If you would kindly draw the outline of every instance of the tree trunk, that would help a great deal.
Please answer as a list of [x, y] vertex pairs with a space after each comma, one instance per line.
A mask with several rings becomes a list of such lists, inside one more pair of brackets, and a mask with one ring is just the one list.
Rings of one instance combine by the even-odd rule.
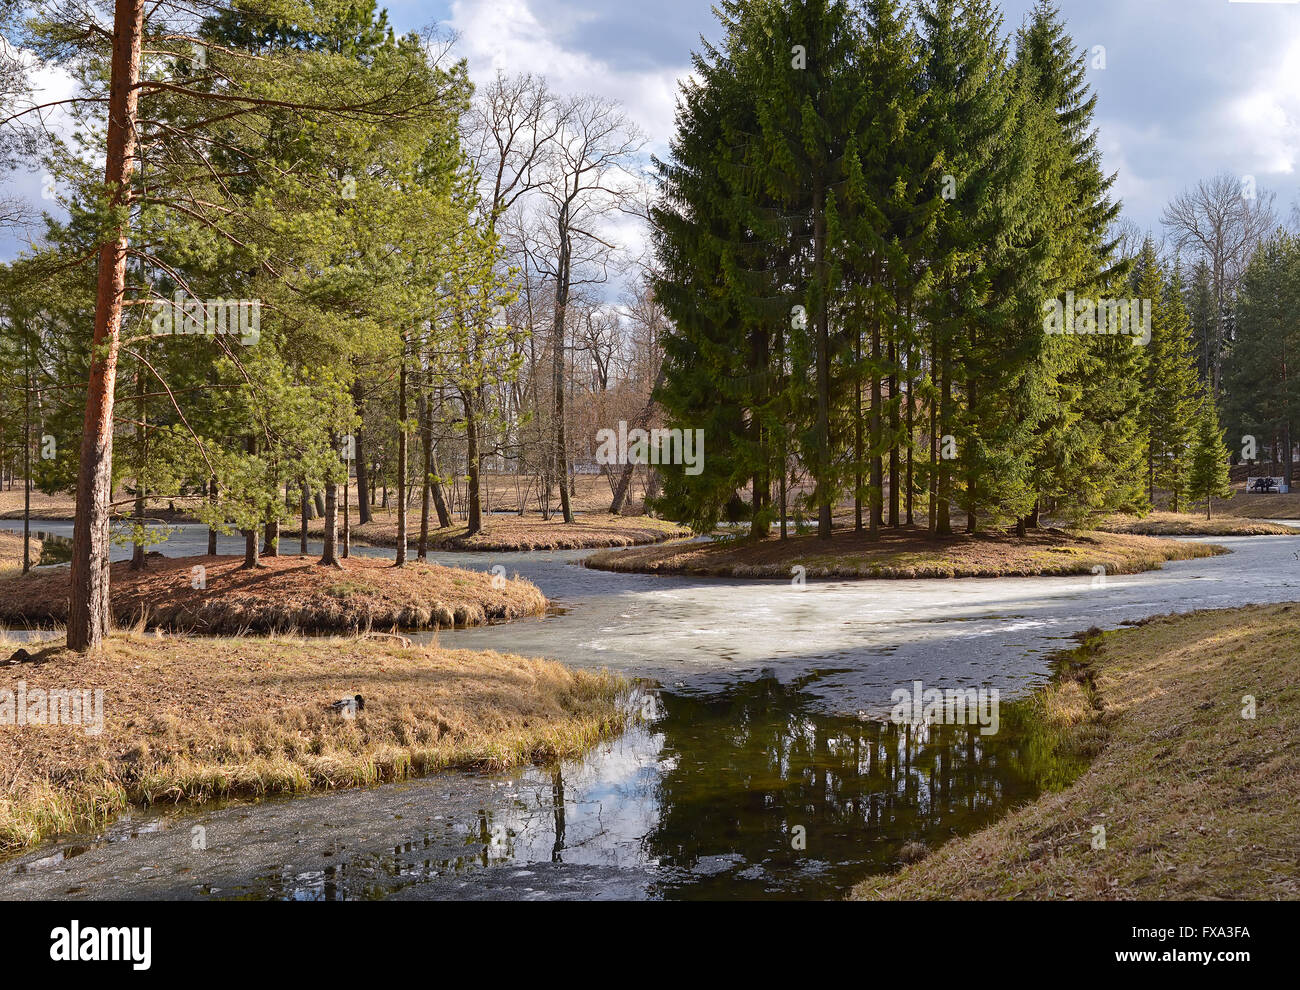
[[[259, 567], [260, 563], [258, 547], [258, 527], [253, 527], [242, 530], [245, 540], [245, 556], [243, 568], [250, 569]], [[251, 456], [256, 450], [256, 440], [250, 435], [246, 442], [246, 450]]]
[[819, 448], [816, 459], [817, 474], [815, 478], [818, 512], [818, 539], [828, 540], [832, 539], [833, 511], [829, 495], [830, 433], [830, 373], [829, 330], [826, 296], [825, 256], [827, 233], [822, 175], [815, 176], [813, 207], [814, 219], [814, 266], [820, 290], [816, 316], [816, 441]]
[[888, 382], [890, 400], [889, 417], [890, 432], [889, 449], [889, 480], [890, 490], [889, 513], [889, 527], [898, 528], [900, 524], [900, 462], [898, 444], [901, 411], [898, 396], [898, 378], [896, 370], [897, 356], [897, 341], [891, 340], [889, 344], [888, 355], [891, 371]]
[[264, 529], [264, 542], [262, 554], [268, 557], [279, 557], [280, 521], [276, 519], [266, 521]]
[[479, 437], [478, 422], [472, 398], [466, 398], [464, 403], [466, 431], [467, 489], [467, 536], [473, 536], [482, 530], [482, 521]]
[[[948, 467], [948, 461], [941, 453], [938, 462], [936, 534], [946, 536], [952, 534], [950, 506], [952, 473]], [[941, 361], [941, 396], [939, 429], [941, 437], [950, 435], [946, 432], [950, 427], [952, 414], [952, 397], [951, 364], [947, 344], [945, 343]]]
[[[865, 457], [863, 426], [862, 381], [859, 374], [854, 383], [854, 465], [855, 471], [854, 482], [854, 530], [860, 534], [863, 530], [863, 501], [864, 477], [863, 468]], [[855, 334], [855, 366], [861, 368], [861, 332]]]
[[452, 526], [452, 518], [443, 493], [441, 482], [437, 480], [440, 475], [440, 471], [435, 450], [433, 457], [433, 474], [430, 485], [434, 505], [438, 518], [440, 528], [448, 528]]
[[24, 479], [23, 574], [29, 573], [32, 565], [30, 547], [31, 501], [31, 396], [32, 380], [30, 356], [30, 335], [26, 334], [25, 339], [26, 360], [25, 366], [24, 413]]
[[553, 355], [553, 404], [556, 477], [558, 482], [562, 513], [565, 523], [572, 524], [574, 519], [569, 491], [565, 483], [567, 470], [566, 435], [564, 417], [564, 353], [565, 325], [570, 282], [570, 264], [571, 246], [567, 225], [567, 208], [561, 212], [560, 231], [561, 248], [557, 275], [552, 337]]
[[[632, 479], [635, 465], [629, 464], [621, 465], [622, 469], [615, 485], [609, 515], [621, 515], [623, 507]], [[634, 424], [634, 428], [647, 429], [654, 409], [654, 395], [661, 388], [665, 375], [665, 364], [661, 362], [649, 398], [639, 413]]]
[[[122, 313], [126, 286], [127, 234], [125, 227], [99, 245], [95, 316], [79, 464], [67, 634], [67, 647], [83, 653], [99, 648], [109, 626], [109, 519], [112, 479], [113, 409]], [[121, 206], [128, 203], [136, 156], [137, 111], [145, 0], [116, 0], [106, 134], [105, 185], [111, 204]]]
[[340, 567], [337, 552], [337, 485], [328, 481], [325, 486], [324, 539], [323, 553], [318, 563], [325, 566]]
[[871, 473], [869, 539], [877, 541], [883, 520], [883, 465], [881, 453], [882, 445], [882, 383], [879, 372], [881, 353], [881, 335], [878, 315], [873, 313], [871, 332], [872, 336], [871, 411], [870, 419]]
[[[355, 433], [354, 452], [356, 463], [359, 520], [362, 525], [369, 523], [372, 519], [370, 499], [369, 474], [369, 466], [366, 457], [363, 425], [359, 425]], [[364, 395], [360, 380], [354, 382], [352, 393], [357, 417], [363, 417]]]
[[135, 479], [137, 488], [134, 506], [136, 526], [140, 528], [139, 539], [134, 543], [130, 570], [143, 570], [146, 565], [146, 554], [143, 530], [147, 508], [145, 485], [141, 477], [147, 454], [147, 424], [145, 393], [145, 383], [143, 363], [139, 362], [136, 376], [137, 430], [140, 430]]
[[311, 503], [309, 490], [309, 486], [304, 482], [301, 486], [300, 525], [300, 554], [305, 556], [309, 553], [308, 540], [308, 527]]
[[417, 559], [423, 561], [427, 559], [431, 489], [432, 445], [431, 416], [431, 404], [425, 392], [422, 388], [417, 395], [417, 416], [420, 427], [422, 470], [420, 532], [417, 547]]
[[351, 475], [349, 459], [345, 455], [344, 462], [345, 468], [344, 472], [342, 518], [342, 545], [341, 556], [345, 559], [350, 557], [350, 535], [351, 531], [350, 518], [350, 499]]
[[408, 468], [407, 393], [406, 334], [402, 334], [402, 352], [399, 364], [398, 413], [399, 424], [398, 463], [397, 467], [398, 477], [397, 540], [395, 566], [402, 567], [407, 561], [407, 496], [406, 483]]
[[[210, 526], [208, 532], [207, 554], [214, 557], [217, 553], [217, 531], [214, 526]], [[210, 504], [215, 506], [218, 500], [218, 484], [215, 475], [209, 477], [208, 488], [208, 496]]]

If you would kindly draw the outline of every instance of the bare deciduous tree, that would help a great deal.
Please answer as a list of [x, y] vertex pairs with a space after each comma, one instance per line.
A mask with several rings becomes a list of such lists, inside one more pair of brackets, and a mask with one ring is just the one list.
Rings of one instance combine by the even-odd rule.
[[1228, 172], [1221, 172], [1210, 178], [1201, 180], [1173, 200], [1165, 209], [1161, 219], [1178, 251], [1189, 250], [1204, 259], [1210, 271], [1216, 304], [1213, 341], [1206, 347], [1211, 357], [1212, 387], [1216, 396], [1220, 394], [1225, 340], [1224, 318], [1254, 248], [1278, 223], [1273, 206], [1274, 194], [1260, 190]]

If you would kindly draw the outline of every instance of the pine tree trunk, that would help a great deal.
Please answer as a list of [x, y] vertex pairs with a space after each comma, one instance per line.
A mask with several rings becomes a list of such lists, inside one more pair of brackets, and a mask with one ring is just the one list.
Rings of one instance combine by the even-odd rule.
[[915, 436], [915, 412], [913, 400], [912, 353], [909, 346], [905, 358], [905, 378], [907, 382], [906, 397], [907, 401], [906, 414], [907, 443], [906, 456], [906, 482], [905, 511], [906, 525], [910, 527], [914, 525], [914, 458]]
[[[122, 313], [126, 287], [127, 233], [125, 227], [99, 245], [95, 314], [79, 467], [70, 580], [70, 595], [66, 641], [69, 648], [83, 653], [98, 649], [109, 629], [109, 518], [112, 482], [113, 409]], [[105, 185], [113, 205], [121, 206], [129, 200], [136, 155], [137, 114], [145, 0], [116, 0], [115, 8], [106, 136]]]
[[[140, 477], [147, 452], [146, 439], [147, 420], [145, 398], [145, 382], [142, 363], [137, 367], [136, 382], [137, 428], [140, 432], [139, 447], [137, 454], [136, 481], [137, 489], [134, 507], [136, 525], [144, 529], [147, 504], [144, 483]], [[130, 570], [143, 570], [146, 565], [146, 554], [142, 531], [141, 538], [134, 544]]]
[[482, 530], [479, 432], [477, 419], [473, 411], [473, 402], [466, 398], [465, 405], [467, 473], [467, 536], [473, 536]]
[[400, 567], [406, 563], [408, 538], [407, 531], [407, 495], [406, 482], [408, 474], [407, 386], [406, 334], [402, 335], [402, 353], [399, 367], [398, 412], [399, 424], [398, 463], [397, 470], [398, 474], [397, 539], [395, 566]]
[[829, 325], [826, 301], [828, 288], [825, 267], [827, 224], [825, 213], [825, 195], [822, 175], [818, 173], [814, 178], [813, 208], [814, 230], [814, 267], [818, 284], [821, 288], [816, 316], [816, 421], [815, 432], [818, 448], [815, 460], [815, 479], [818, 513], [818, 539], [832, 540], [833, 522], [833, 508], [830, 497], [830, 466], [831, 456], [830, 417], [831, 387], [829, 340]]
[[[354, 452], [356, 463], [359, 523], [364, 525], [372, 521], [369, 467], [366, 455], [365, 436], [362, 420], [355, 433]], [[354, 383], [352, 390], [354, 406], [358, 417], [362, 417], [364, 410], [364, 394], [361, 382], [359, 380]]]
[[[242, 533], [245, 539], [245, 555], [243, 569], [253, 569], [260, 566], [258, 543], [258, 529], [255, 524], [253, 527], [243, 529]], [[246, 451], [251, 455], [256, 454], [256, 439], [250, 435], [246, 441]]]
[[324, 543], [322, 556], [319, 561], [321, 565], [336, 567], [340, 566], [337, 554], [337, 486], [331, 482], [325, 484]]
[[[214, 526], [209, 526], [208, 533], [207, 554], [214, 557], [217, 553], [217, 531]], [[215, 475], [209, 478], [208, 489], [208, 496], [210, 504], [214, 506], [218, 503], [218, 483]]]
[[431, 404], [424, 389], [417, 394], [417, 417], [420, 425], [422, 470], [420, 532], [417, 547], [417, 559], [423, 562], [427, 558], [430, 506], [432, 453]]
[[[854, 384], [854, 463], [855, 467], [854, 488], [854, 528], [857, 533], [863, 532], [863, 503], [862, 496], [864, 484], [863, 466], [865, 455], [863, 440], [862, 378], [856, 377]], [[861, 364], [861, 334], [855, 334], [855, 365], [860, 368]]]
[[311, 502], [308, 484], [304, 482], [301, 486], [300, 525], [300, 554], [305, 556], [309, 553], [308, 538], [308, 528]]
[[[900, 424], [900, 409], [898, 399], [898, 377], [895, 371], [891, 371], [888, 381], [890, 400], [889, 417], [890, 429], [889, 452], [889, 481], [890, 491], [889, 514], [889, 527], [898, 528], [900, 524], [900, 463], [898, 443]], [[891, 369], [895, 367], [897, 360], [897, 342], [891, 339], [888, 354]]]
[[[936, 533], [943, 536], [952, 535], [950, 510], [951, 490], [951, 472], [948, 466], [948, 461], [941, 455], [938, 462]], [[947, 432], [951, 428], [952, 408], [951, 362], [948, 347], [945, 343], [941, 359], [941, 395], [939, 432], [941, 437], [951, 435]]]
[[883, 466], [881, 453], [882, 445], [882, 384], [879, 372], [881, 353], [881, 338], [878, 314], [872, 312], [871, 342], [872, 352], [870, 436], [871, 454], [870, 465], [871, 475], [869, 537], [873, 541], [879, 539], [879, 532], [883, 519]]

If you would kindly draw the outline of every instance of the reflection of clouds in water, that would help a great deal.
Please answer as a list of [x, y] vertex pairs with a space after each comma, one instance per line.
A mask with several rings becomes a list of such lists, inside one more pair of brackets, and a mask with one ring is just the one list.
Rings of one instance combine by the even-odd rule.
[[516, 783], [516, 799], [493, 814], [493, 824], [504, 825], [512, 835], [509, 850], [510, 857], [522, 862], [558, 861], [573, 865], [618, 865], [625, 868], [654, 865], [642, 847], [642, 839], [653, 828], [658, 816], [657, 783], [660, 773], [676, 764], [661, 767], [658, 755], [663, 745], [663, 736], [635, 726], [618, 738], [599, 745], [582, 761], [566, 761], [558, 770], [563, 793], [563, 843], [557, 844], [558, 825], [555, 770], [539, 768], [529, 769]]

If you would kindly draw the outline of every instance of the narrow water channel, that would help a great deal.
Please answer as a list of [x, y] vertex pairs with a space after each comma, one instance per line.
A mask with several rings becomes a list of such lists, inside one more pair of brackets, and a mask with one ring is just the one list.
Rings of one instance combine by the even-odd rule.
[[[608, 666], [651, 682], [652, 717], [577, 760], [507, 775], [448, 774], [376, 788], [196, 809], [133, 811], [101, 835], [66, 837], [0, 865], [0, 897], [380, 898], [838, 898], [856, 880], [896, 868], [905, 843], [940, 844], [1071, 778], [1080, 766], [1046, 756], [1042, 741], [1027, 737], [1016, 706], [1005, 704], [1047, 676], [1047, 657], [1077, 631], [1162, 613], [1300, 598], [1300, 539], [1291, 536], [1217, 539], [1235, 553], [1096, 584], [1088, 578], [810, 583], [802, 592], [785, 583], [620, 576], [574, 566], [581, 553], [447, 555], [445, 562], [485, 568], [500, 564], [535, 581], [563, 610], [547, 619], [439, 634], [440, 644], [549, 656], [585, 667]], [[1001, 732], [985, 737], [973, 726], [908, 727], [879, 722], [893, 691], [917, 679], [929, 687], [997, 687], [1003, 695]], [[159, 549], [168, 554], [200, 553], [201, 527], [185, 527]]]

